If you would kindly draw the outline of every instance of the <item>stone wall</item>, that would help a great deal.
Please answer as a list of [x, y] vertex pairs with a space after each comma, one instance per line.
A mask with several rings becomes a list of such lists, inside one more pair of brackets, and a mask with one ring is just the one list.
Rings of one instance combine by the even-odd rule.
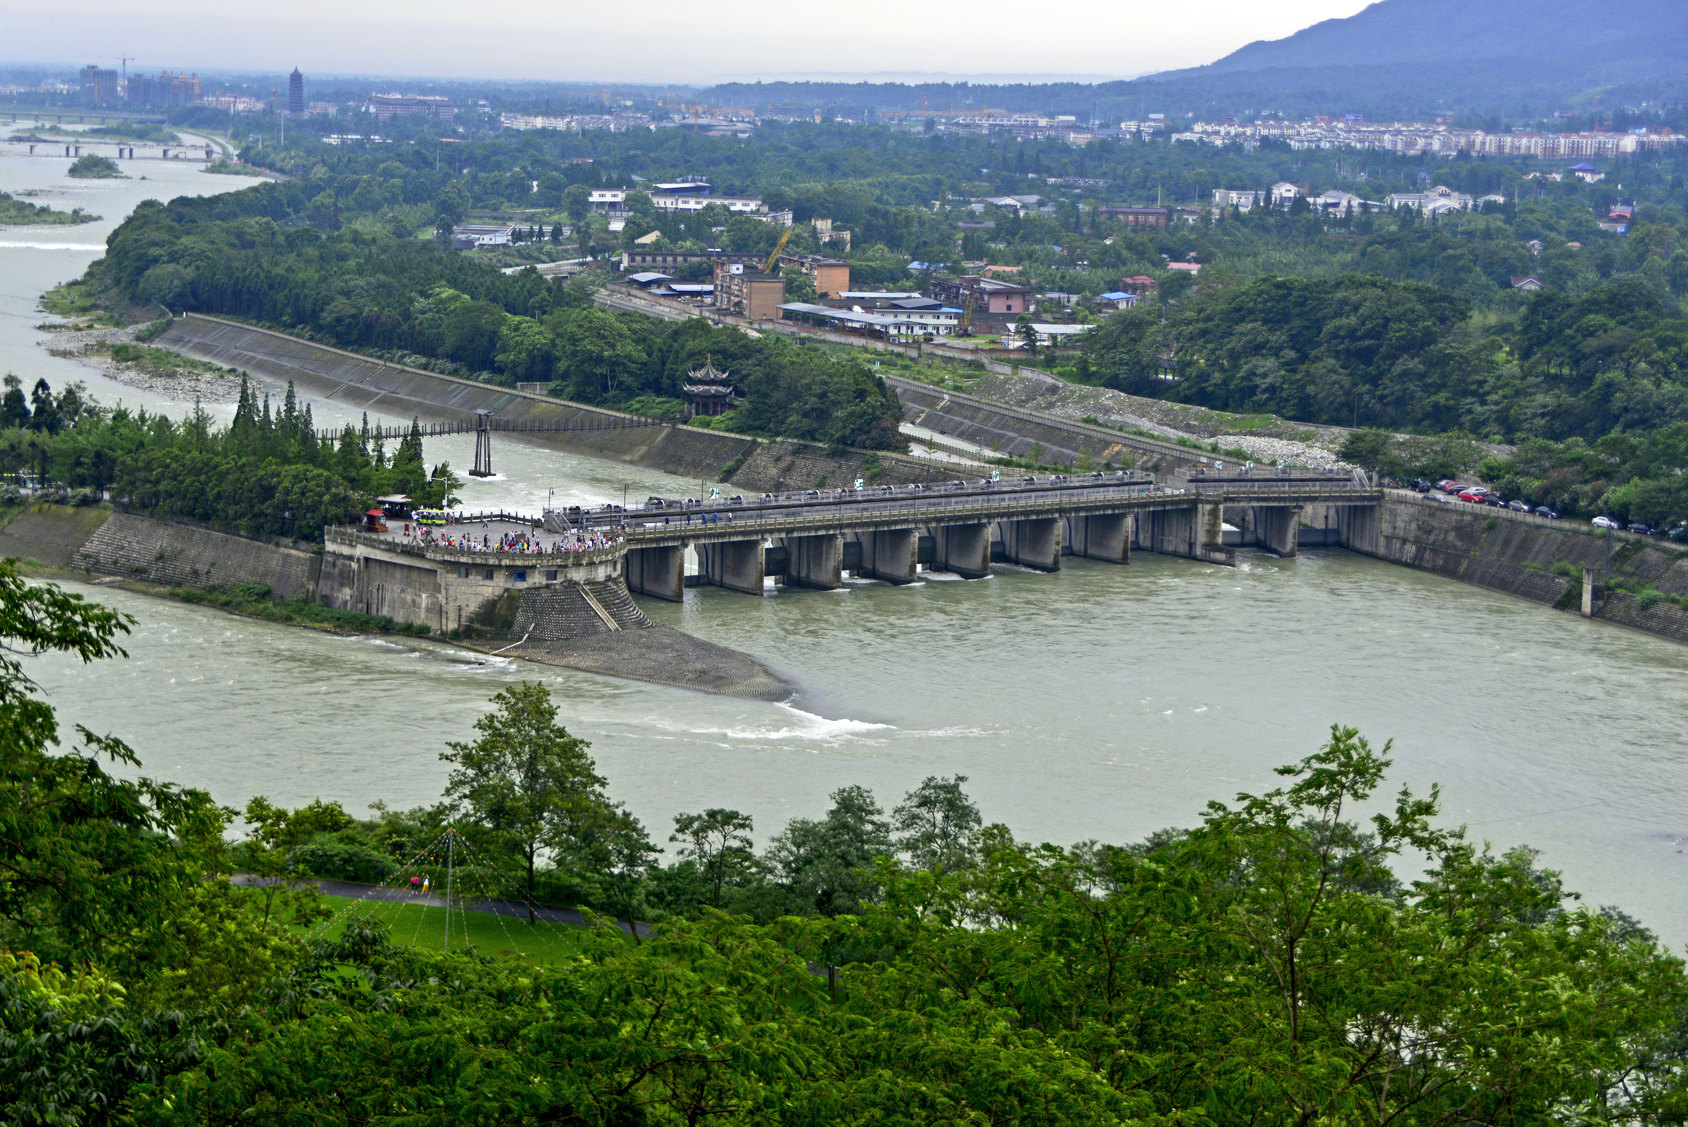
[[172, 586], [208, 587], [241, 584], [262, 584], [277, 598], [315, 597], [321, 563], [321, 555], [306, 549], [250, 539], [197, 526], [116, 512], [101, 524], [71, 558], [70, 565], [90, 572]]
[[104, 506], [73, 507], [54, 504], [42, 504], [28, 508], [12, 517], [0, 531], [0, 558], [11, 557], [59, 567], [69, 567], [77, 552], [111, 515], [110, 509]]
[[[1568, 610], [1580, 609], [1581, 581], [1551, 573], [1555, 563], [1596, 569], [1610, 578], [1654, 586], [1670, 597], [1688, 594], [1688, 556], [1671, 541], [1598, 530], [1579, 520], [1556, 521], [1487, 507], [1432, 502], [1411, 494], [1389, 493], [1382, 505], [1376, 551], [1354, 544], [1345, 545], [1389, 561]], [[1601, 585], [1593, 617], [1688, 643], [1688, 614], [1672, 601], [1660, 601], [1642, 610], [1636, 596]], [[1316, 529], [1331, 525], [1331, 506], [1310, 506], [1303, 521]]]
[[[943, 464], [896, 454], [867, 455], [853, 450], [834, 459], [820, 445], [786, 440], [761, 440], [690, 425], [615, 425], [645, 422], [635, 416], [484, 383], [440, 375], [382, 361], [232, 321], [192, 314], [179, 319], [152, 344], [279, 383], [293, 380], [300, 388], [355, 409], [448, 422], [465, 419], [478, 409], [493, 412], [502, 420], [599, 428], [494, 436], [494, 467], [514, 443], [529, 443], [646, 467], [715, 484], [729, 466], [735, 471], [725, 480], [738, 491], [765, 492], [794, 487], [801, 478], [826, 474], [837, 481], [870, 473], [869, 458], [877, 465], [876, 480], [895, 483], [945, 479], [955, 474]], [[782, 466], [803, 462], [798, 479], [790, 478]]]

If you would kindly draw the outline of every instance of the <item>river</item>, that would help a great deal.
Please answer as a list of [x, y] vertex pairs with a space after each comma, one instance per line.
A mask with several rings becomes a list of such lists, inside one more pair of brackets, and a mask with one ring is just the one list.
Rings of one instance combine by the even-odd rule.
[[[86, 666], [56, 657], [31, 664], [62, 718], [125, 737], [153, 775], [199, 786], [235, 806], [257, 792], [283, 803], [334, 798], [355, 812], [376, 799], [400, 806], [438, 801], [445, 772], [437, 757], [446, 740], [466, 738], [492, 692], [523, 677], [549, 683], [571, 730], [587, 738], [611, 786], [663, 841], [674, 813], [728, 805], [752, 814], [763, 837], [794, 816], [819, 816], [832, 788], [861, 782], [888, 806], [927, 775], [964, 773], [986, 816], [1033, 840], [1129, 840], [1196, 819], [1206, 801], [1276, 785], [1271, 768], [1315, 751], [1333, 721], [1358, 726], [1378, 745], [1393, 738], [1395, 766], [1388, 788], [1442, 784], [1444, 819], [1499, 847], [1530, 843], [1592, 904], [1619, 904], [1676, 945], [1688, 940], [1688, 819], [1677, 796], [1688, 790], [1688, 758], [1680, 732], [1688, 648], [1336, 550], [1311, 550], [1288, 562], [1244, 551], [1235, 570], [1142, 553], [1125, 568], [1076, 559], [1052, 576], [1007, 567], [969, 583], [937, 576], [907, 588], [861, 583], [836, 592], [792, 591], [761, 600], [708, 588], [689, 590], [683, 605], [641, 600], [652, 618], [765, 659], [801, 686], [788, 705], [723, 698], [485, 657], [426, 642], [329, 636], [99, 587], [73, 585], [136, 616], [128, 660]], [[86, 267], [116, 214], [148, 195], [228, 187], [196, 169], [139, 162], [153, 182], [55, 182], [56, 162], [0, 159], [0, 188], [70, 186], [50, 201], [106, 214], [100, 226], [0, 230], [0, 371], [86, 380], [97, 397], [181, 412], [187, 405], [139, 396], [37, 348], [35, 295]], [[519, 444], [501, 435], [494, 442], [495, 479], [466, 486], [467, 503], [536, 509], [548, 496], [591, 503], [698, 489], [697, 482]], [[429, 439], [426, 457], [468, 465], [469, 438]], [[313, 400], [318, 421], [336, 421], [342, 409]]]

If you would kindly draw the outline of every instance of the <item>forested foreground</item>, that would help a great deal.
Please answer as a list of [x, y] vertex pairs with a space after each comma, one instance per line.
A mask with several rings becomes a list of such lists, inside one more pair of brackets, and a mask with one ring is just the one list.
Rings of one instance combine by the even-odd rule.
[[235, 416], [228, 427], [214, 427], [208, 414], [198, 408], [183, 419], [89, 403], [78, 383], [55, 395], [45, 379], [39, 379], [26, 400], [20, 381], [8, 374], [0, 400], [0, 465], [32, 474], [39, 483], [69, 489], [76, 501], [98, 501], [104, 496], [146, 512], [195, 519], [254, 536], [276, 535], [321, 542], [324, 526], [355, 521], [377, 496], [407, 493], [418, 508], [449, 504], [459, 483], [446, 463], [424, 467], [419, 424], [389, 452], [365, 416], [361, 429], [347, 425], [334, 440], [316, 434], [309, 405], [299, 405], [291, 382], [280, 405], [273, 412], [268, 395], [257, 396], [243, 377]]
[[611, 799], [582, 742], [564, 731], [539, 686], [512, 686], [465, 739], [441, 750], [453, 767], [443, 810], [484, 877], [524, 886], [529, 861], [642, 910], [650, 887], [688, 883], [735, 909], [724, 889], [761, 885], [788, 897], [767, 923], [701, 906], [674, 912], [639, 942], [607, 924], [574, 932], [573, 954], [544, 966], [475, 949], [435, 953], [359, 914], [328, 921], [306, 890], [240, 888], [220, 878], [239, 863], [284, 875], [347, 824], [327, 803], [288, 812], [254, 801], [244, 842], [225, 842], [231, 814], [201, 790], [134, 777], [135, 755], [116, 737], [61, 730], [14, 654], [58, 649], [91, 660], [120, 660], [123, 616], [52, 587], [28, 585], [0, 565], [0, 866], [0, 1120], [19, 1123], [887, 1124], [1668, 1124], [1687, 1116], [1688, 985], [1682, 964], [1619, 912], [1585, 910], [1524, 850], [1496, 855], [1437, 824], [1437, 796], [1386, 795], [1387, 756], [1344, 728], [1270, 790], [1208, 805], [1192, 827], [1130, 845], [1033, 845], [975, 817], [956, 780], [929, 780], [885, 819], [866, 792], [846, 792], [823, 821], [793, 822], [759, 858], [741, 833], [711, 836], [724, 810], [675, 818], [675, 864], [659, 868], [644, 828]]

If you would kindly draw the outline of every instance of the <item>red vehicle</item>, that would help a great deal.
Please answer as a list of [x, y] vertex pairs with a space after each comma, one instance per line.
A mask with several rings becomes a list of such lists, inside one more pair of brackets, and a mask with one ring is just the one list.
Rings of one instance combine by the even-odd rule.
[[1487, 497], [1492, 491], [1486, 487], [1474, 486], [1463, 490], [1458, 495], [1461, 500], [1479, 504], [1484, 503]]
[[1460, 487], [1455, 479], [1444, 479], [1435, 483], [1435, 489], [1444, 492], [1457, 493]]

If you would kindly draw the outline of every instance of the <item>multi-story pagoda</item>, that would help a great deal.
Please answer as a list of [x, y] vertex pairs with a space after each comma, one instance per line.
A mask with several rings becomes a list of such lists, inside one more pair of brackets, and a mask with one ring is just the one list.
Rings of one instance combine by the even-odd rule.
[[711, 417], [719, 416], [731, 408], [734, 397], [734, 389], [727, 381], [728, 373], [714, 368], [711, 357], [703, 367], [689, 372], [688, 381], [682, 386], [687, 402], [688, 418], [700, 415]]

